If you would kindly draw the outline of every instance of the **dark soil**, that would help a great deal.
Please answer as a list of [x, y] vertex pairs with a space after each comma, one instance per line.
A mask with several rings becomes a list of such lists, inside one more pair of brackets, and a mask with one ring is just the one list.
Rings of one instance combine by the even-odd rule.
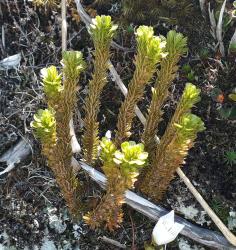
[[[11, 245], [23, 250], [26, 245], [32, 250], [34, 245], [41, 245], [45, 235], [55, 243], [58, 249], [118, 249], [114, 245], [110, 245], [102, 241], [99, 237], [105, 236], [126, 245], [128, 249], [144, 249], [144, 242], [150, 242], [153, 227], [154, 223], [133, 210], [125, 206], [125, 218], [121, 228], [112, 233], [102, 230], [93, 231], [81, 222], [75, 226], [67, 214], [65, 205], [51, 172], [47, 167], [45, 159], [40, 155], [40, 146], [36, 140], [32, 148], [32, 155], [24, 162], [19, 163], [17, 167], [8, 174], [0, 177], [0, 244]], [[189, 37], [189, 55], [181, 60], [181, 65], [189, 63], [194, 71], [197, 78], [192, 82], [202, 89], [202, 100], [194, 109], [194, 113], [200, 116], [205, 123], [206, 130], [199, 135], [196, 141], [195, 146], [190, 152], [183, 170], [204, 197], [226, 224], [229, 210], [236, 208], [236, 166], [225, 161], [225, 153], [229, 151], [236, 151], [235, 141], [236, 137], [235, 120], [222, 119], [218, 112], [221, 106], [234, 105], [227, 97], [236, 85], [235, 64], [235, 57], [222, 58], [224, 69], [218, 64], [219, 52], [212, 50], [214, 41], [210, 34], [208, 21], [201, 17], [199, 8], [195, 6], [196, 18], [188, 26], [178, 27], [178, 31], [182, 32]], [[23, 1], [0, 0], [0, 21], [4, 28], [6, 47], [0, 41], [0, 60], [8, 56], [21, 52], [22, 58], [20, 68], [0, 71], [0, 156], [19, 141], [23, 137], [33, 137], [30, 125], [33, 115], [38, 109], [45, 106], [40, 79], [40, 69], [52, 64], [59, 66], [61, 57], [60, 16], [57, 10], [46, 10], [33, 7], [31, 3]], [[82, 113], [81, 107], [86, 94], [88, 81], [91, 77], [92, 65], [92, 44], [84, 25], [73, 20], [70, 11], [68, 18], [68, 48], [76, 50], [82, 50], [88, 64], [86, 73], [82, 76], [78, 107]], [[109, 75], [109, 82], [104, 90], [101, 98], [102, 104], [99, 116], [101, 137], [108, 130], [115, 131], [117, 113], [123, 98], [121, 93]], [[174, 111], [177, 102], [188, 79], [181, 69], [179, 75], [170, 90], [170, 96], [165, 106], [164, 119], [159, 128], [160, 136], [164, 133], [165, 128]], [[170, 187], [162, 204], [169, 209], [178, 206], [178, 197], [189, 197], [183, 201], [187, 207], [193, 204], [197, 209], [202, 210], [177, 176]], [[127, 84], [132, 75], [134, 67], [132, 62], [134, 54], [112, 49], [112, 61], [125, 84]], [[116, 41], [126, 47], [135, 47], [133, 32], [128, 31], [127, 26], [121, 26]], [[63, 233], [59, 233], [50, 227], [50, 214], [47, 209], [55, 209], [54, 213], [58, 218], [62, 218], [66, 228]], [[212, 88], [220, 88], [225, 98], [223, 103], [218, 103], [211, 95]], [[137, 140], [142, 132], [142, 124], [135, 118], [132, 139]], [[175, 28], [170, 25], [164, 26], [159, 22], [154, 24], [157, 32], [165, 35], [170, 28]], [[145, 98], [138, 104], [144, 113], [150, 101], [150, 85]], [[95, 199], [99, 196], [100, 189], [95, 184], [89, 188]], [[98, 13], [109, 14], [110, 4], [97, 8]], [[168, 246], [168, 249], [179, 249], [177, 240]], [[231, 27], [225, 37], [226, 45], [230, 38]], [[81, 139], [81, 130], [76, 123], [76, 132]], [[201, 57], [203, 49], [207, 50], [207, 58]], [[4, 232], [10, 237], [7, 243], [3, 237]], [[6, 163], [0, 163], [0, 171], [6, 167]], [[120, 13], [114, 13], [117, 21]], [[209, 227], [218, 230], [212, 223]], [[94, 1], [85, 1], [87, 5]], [[70, 243], [70, 248], [66, 247], [66, 243]], [[74, 121], [78, 119], [77, 113]], [[206, 223], [202, 225], [207, 227]]]

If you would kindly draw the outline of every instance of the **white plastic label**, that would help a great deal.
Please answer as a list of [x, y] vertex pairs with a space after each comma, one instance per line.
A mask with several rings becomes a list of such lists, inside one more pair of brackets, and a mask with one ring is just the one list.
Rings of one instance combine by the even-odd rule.
[[153, 242], [158, 245], [163, 245], [168, 243], [174, 240], [178, 235], [184, 227], [184, 225], [174, 222], [174, 210], [172, 210], [172, 211], [165, 215], [161, 217], [160, 218], [158, 222], [156, 224], [153, 230], [152, 234]]

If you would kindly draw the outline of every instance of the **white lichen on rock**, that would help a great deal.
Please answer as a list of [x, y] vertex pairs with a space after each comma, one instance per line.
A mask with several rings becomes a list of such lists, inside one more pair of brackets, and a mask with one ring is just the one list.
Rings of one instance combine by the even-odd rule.
[[40, 249], [41, 250], [57, 250], [57, 249], [53, 241], [49, 240], [49, 239], [48, 237], [44, 237], [42, 245]]
[[178, 244], [179, 250], [202, 250], [206, 249], [204, 247], [200, 247], [196, 245], [190, 245], [190, 243], [186, 240], [182, 238], [179, 238], [179, 240]]
[[184, 215], [185, 218], [188, 219], [195, 221], [196, 223], [201, 225], [205, 224], [210, 225], [211, 223], [211, 221], [206, 218], [207, 213], [203, 210], [200, 210], [196, 208], [195, 204], [186, 206], [184, 203], [184, 202], [181, 197], [179, 197], [177, 198], [178, 202], [178, 206], [175, 207], [175, 210], [179, 212]]
[[48, 210], [49, 222], [49, 226], [50, 228], [55, 230], [57, 233], [61, 234], [65, 231], [67, 226], [66, 225], [61, 218], [59, 218], [56, 214], [57, 209], [53, 208], [49, 208]]

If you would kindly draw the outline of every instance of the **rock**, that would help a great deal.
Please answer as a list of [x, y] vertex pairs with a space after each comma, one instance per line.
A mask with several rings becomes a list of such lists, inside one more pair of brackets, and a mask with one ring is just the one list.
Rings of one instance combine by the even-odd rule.
[[40, 249], [41, 250], [57, 250], [57, 249], [53, 241], [50, 240], [46, 237], [44, 237], [42, 245]]

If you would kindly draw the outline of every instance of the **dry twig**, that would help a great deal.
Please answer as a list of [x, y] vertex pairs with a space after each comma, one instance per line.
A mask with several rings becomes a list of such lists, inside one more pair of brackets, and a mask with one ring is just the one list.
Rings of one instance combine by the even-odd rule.
[[99, 239], [114, 246], [122, 249], [126, 249], [126, 246], [123, 244], [122, 244], [119, 242], [115, 240], [109, 238], [105, 236], [97, 238]]

